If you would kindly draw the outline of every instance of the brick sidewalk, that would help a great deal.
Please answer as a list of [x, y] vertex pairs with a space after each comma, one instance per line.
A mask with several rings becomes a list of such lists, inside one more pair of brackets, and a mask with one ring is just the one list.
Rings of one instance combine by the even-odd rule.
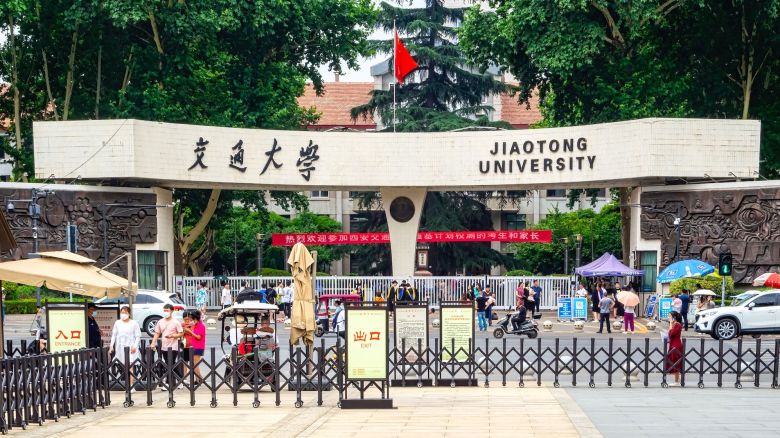
[[425, 436], [465, 437], [511, 435], [520, 434], [525, 437], [601, 437], [585, 414], [564, 390], [545, 387], [531, 387], [521, 390], [511, 386], [483, 388], [391, 388], [395, 410], [342, 410], [336, 407], [337, 393], [328, 393], [321, 407], [316, 406], [315, 394], [306, 395], [302, 409], [292, 407], [293, 393], [286, 393], [281, 406], [276, 407], [268, 393], [262, 393], [260, 409], [251, 408], [251, 394], [240, 394], [238, 407], [222, 404], [216, 408], [208, 408], [208, 394], [199, 395], [195, 408], [183, 403], [183, 397], [174, 409], [165, 408], [165, 394], [156, 394], [156, 403], [149, 408], [138, 402], [134, 408], [121, 408], [121, 394], [113, 395], [114, 404], [106, 410], [79, 415], [41, 426], [32, 425], [25, 431], [14, 429], [11, 434], [26, 437], [103, 437], [132, 435], [145, 438], [163, 436], [196, 436], [200, 438], [234, 436], [258, 437], [281, 436], [321, 437], [394, 436], [414, 437]]

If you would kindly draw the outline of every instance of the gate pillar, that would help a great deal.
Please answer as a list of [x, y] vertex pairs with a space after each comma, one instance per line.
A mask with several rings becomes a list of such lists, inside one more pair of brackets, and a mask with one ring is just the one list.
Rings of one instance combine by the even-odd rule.
[[426, 188], [398, 188], [382, 187], [380, 191], [384, 210], [386, 215], [390, 237], [393, 276], [397, 278], [413, 276], [415, 264], [416, 239], [427, 190]]

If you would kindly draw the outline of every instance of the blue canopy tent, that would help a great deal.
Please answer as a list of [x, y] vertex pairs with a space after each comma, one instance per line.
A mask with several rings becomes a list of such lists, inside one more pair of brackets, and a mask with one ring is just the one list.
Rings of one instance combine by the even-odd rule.
[[586, 265], [575, 269], [575, 273], [584, 277], [608, 277], [615, 276], [619, 277], [628, 276], [644, 276], [643, 270], [635, 269], [626, 266], [610, 253], [604, 253], [601, 257]]

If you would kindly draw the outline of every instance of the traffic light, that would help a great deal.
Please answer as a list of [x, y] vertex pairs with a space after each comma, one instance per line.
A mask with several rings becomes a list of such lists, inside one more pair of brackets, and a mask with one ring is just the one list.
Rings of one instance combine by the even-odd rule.
[[719, 255], [719, 272], [718, 270], [720, 276], [728, 276], [732, 275], [732, 267], [733, 259], [732, 254], [728, 253], [723, 253]]

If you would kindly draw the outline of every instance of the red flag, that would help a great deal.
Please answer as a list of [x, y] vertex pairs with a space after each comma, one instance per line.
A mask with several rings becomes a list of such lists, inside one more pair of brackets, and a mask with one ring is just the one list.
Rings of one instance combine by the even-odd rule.
[[416, 69], [418, 65], [403, 44], [400, 39], [396, 30], [395, 35], [395, 46], [394, 61], [395, 77], [399, 83], [403, 83], [403, 79], [409, 74]]

